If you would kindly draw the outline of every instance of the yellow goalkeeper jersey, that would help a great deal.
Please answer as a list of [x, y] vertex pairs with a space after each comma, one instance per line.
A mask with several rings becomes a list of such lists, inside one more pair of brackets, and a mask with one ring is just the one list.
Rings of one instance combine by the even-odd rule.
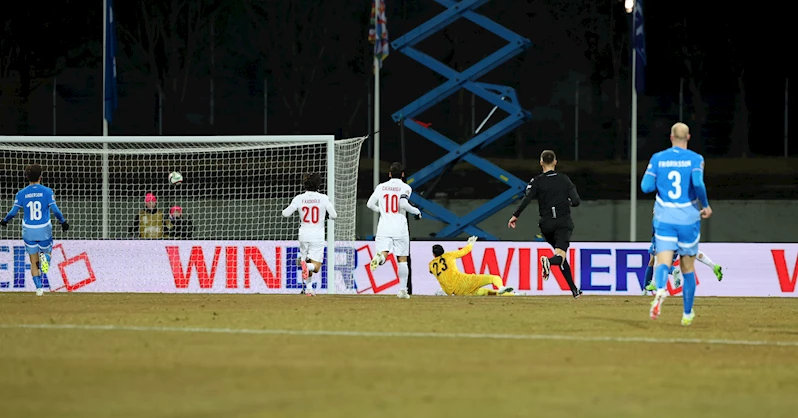
[[447, 252], [438, 257], [434, 258], [429, 264], [429, 270], [436, 278], [445, 292], [450, 295], [459, 291], [461, 287], [467, 284], [472, 275], [465, 274], [459, 271], [457, 265], [456, 260], [470, 253], [474, 245], [470, 243], [460, 250]]

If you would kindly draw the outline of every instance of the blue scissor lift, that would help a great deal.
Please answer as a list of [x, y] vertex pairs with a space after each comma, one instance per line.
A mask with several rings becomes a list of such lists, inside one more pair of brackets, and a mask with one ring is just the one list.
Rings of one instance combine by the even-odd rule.
[[[475, 226], [511, 203], [523, 194], [527, 183], [475, 154], [531, 118], [531, 114], [520, 106], [515, 90], [510, 87], [479, 82], [476, 80], [530, 47], [530, 41], [473, 11], [490, 0], [434, 0], [448, 9], [391, 43], [393, 48], [448, 79], [445, 83], [423, 95], [392, 115], [392, 119], [448, 151], [446, 155], [407, 177], [407, 183], [416, 188], [440, 176], [450, 167], [462, 159], [508, 185], [509, 189], [465, 216], [459, 217], [452, 212], [416, 193], [412, 194], [410, 200], [432, 218], [448, 224], [435, 235], [442, 238], [454, 238], [463, 232], [490, 240], [497, 239]], [[413, 118], [452, 95], [461, 89], [466, 89], [507, 113], [505, 118], [461, 145], [432, 129], [422, 126]], [[461, 18], [465, 18], [504, 39], [508, 44], [462, 72], [458, 72], [415, 48], [419, 42]]]

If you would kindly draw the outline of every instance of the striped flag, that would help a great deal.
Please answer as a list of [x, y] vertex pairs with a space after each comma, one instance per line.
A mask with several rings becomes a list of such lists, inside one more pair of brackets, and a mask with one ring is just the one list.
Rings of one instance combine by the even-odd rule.
[[112, 0], [107, 0], [105, 15], [106, 21], [106, 42], [104, 55], [105, 63], [105, 87], [104, 85], [105, 118], [110, 125], [113, 118], [113, 111], [118, 107], [117, 86], [117, 76], [115, 55], [116, 53], [116, 39], [115, 24], [113, 12]]
[[643, 0], [636, 0], [634, 8], [634, 48], [636, 55], [636, 61], [635, 88], [638, 93], [643, 93], [645, 85], [645, 67], [647, 63], [646, 51], [645, 34], [643, 7]]
[[[371, 26], [369, 30], [369, 42], [374, 43], [374, 56], [378, 58], [379, 67], [382, 68], [382, 62], [389, 54], [389, 46], [387, 26], [387, 20], [385, 12], [385, 0], [372, 0], [371, 18], [370, 22]], [[379, 2], [379, 11], [377, 11], [376, 3]]]

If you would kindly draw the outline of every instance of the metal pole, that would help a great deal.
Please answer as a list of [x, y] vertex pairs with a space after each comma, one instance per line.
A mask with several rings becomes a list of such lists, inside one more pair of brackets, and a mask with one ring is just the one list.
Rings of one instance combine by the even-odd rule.
[[679, 97], [679, 120], [680, 122], [684, 122], [683, 115], [683, 92], [684, 78], [682, 77], [680, 78]]
[[575, 161], [579, 161], [579, 143], [578, 139], [579, 127], [579, 82], [577, 79], [576, 83], [575, 94], [575, 125], [574, 123], [575, 129], [574, 133], [575, 137]]
[[268, 97], [269, 89], [269, 81], [263, 76], [263, 134], [266, 135], [268, 134], [269, 120], [269, 101]]
[[[108, 142], [103, 143], [102, 167], [102, 236], [105, 240], [109, 238], [109, 213], [110, 209], [109, 174], [109, 167]], [[108, 136], [108, 124], [105, 113], [106, 99], [106, 85], [108, 80], [106, 76], [107, 48], [107, 34], [108, 12], [107, 1], [103, 0], [103, 49], [102, 68], [103, 78], [102, 91], [103, 133], [104, 138]]]
[[212, 21], [210, 25], [210, 60], [211, 64], [210, 71], [210, 84], [209, 88], [210, 100], [209, 99], [210, 112], [209, 121], [211, 126], [213, 126], [215, 117], [214, 113], [214, 76], [215, 58], [214, 43], [215, 33], [214, 22]]
[[[379, 58], [375, 55], [373, 59], [374, 77], [374, 146], [373, 169], [373, 187], [375, 191], [379, 183], [380, 157], [380, 80], [379, 75], [380, 73]], [[375, 0], [375, 22], [378, 26], [381, 0]], [[379, 215], [375, 212], [373, 215], [373, 234], [376, 236]], [[380, 39], [376, 39], [375, 42], [380, 42]]]
[[[337, 280], [336, 273], [336, 258], [335, 245], [336, 241], [335, 232], [335, 221], [330, 218], [327, 222], [328, 226], [327, 237], [327, 272], [328, 276], [327, 281], [327, 293], [332, 294], [336, 293], [336, 284]], [[330, 201], [334, 204], [336, 200], [335, 187], [335, 138], [331, 137], [327, 143], [327, 194]], [[321, 281], [318, 285], [321, 286]]]
[[[630, 242], [636, 242], [637, 198], [637, 103], [636, 80], [636, 52], [633, 46], [632, 51], [632, 85], [632, 94], [631, 135], [631, 147], [630, 158], [631, 162], [630, 173]], [[635, 12], [632, 12], [632, 44], [634, 45]]]
[[56, 94], [57, 84], [57, 80], [54, 76], [53, 82], [52, 103], [52, 110], [53, 116], [52, 118], [53, 132], [54, 137], [57, 133], [57, 111]]
[[369, 90], [367, 94], [368, 107], [367, 127], [368, 140], [367, 151], [367, 156], [372, 156], [373, 149], [373, 143], [372, 145], [373, 137], [373, 133], [372, 126], [373, 120], [371, 115], [373, 115], [372, 100], [372, 93], [370, 90], [370, 82], [369, 84]]

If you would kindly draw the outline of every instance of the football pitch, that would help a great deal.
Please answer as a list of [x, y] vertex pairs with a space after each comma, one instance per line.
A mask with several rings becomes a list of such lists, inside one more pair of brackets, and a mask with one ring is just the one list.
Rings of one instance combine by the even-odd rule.
[[798, 310], [792, 298], [696, 298], [697, 317], [691, 327], [681, 327], [681, 298], [669, 298], [658, 321], [648, 319], [648, 297], [586, 296], [576, 301], [568, 297], [415, 297], [404, 301], [391, 296], [316, 296], [111, 294], [0, 294], [0, 415], [4, 417], [425, 417], [794, 417], [798, 408]]

